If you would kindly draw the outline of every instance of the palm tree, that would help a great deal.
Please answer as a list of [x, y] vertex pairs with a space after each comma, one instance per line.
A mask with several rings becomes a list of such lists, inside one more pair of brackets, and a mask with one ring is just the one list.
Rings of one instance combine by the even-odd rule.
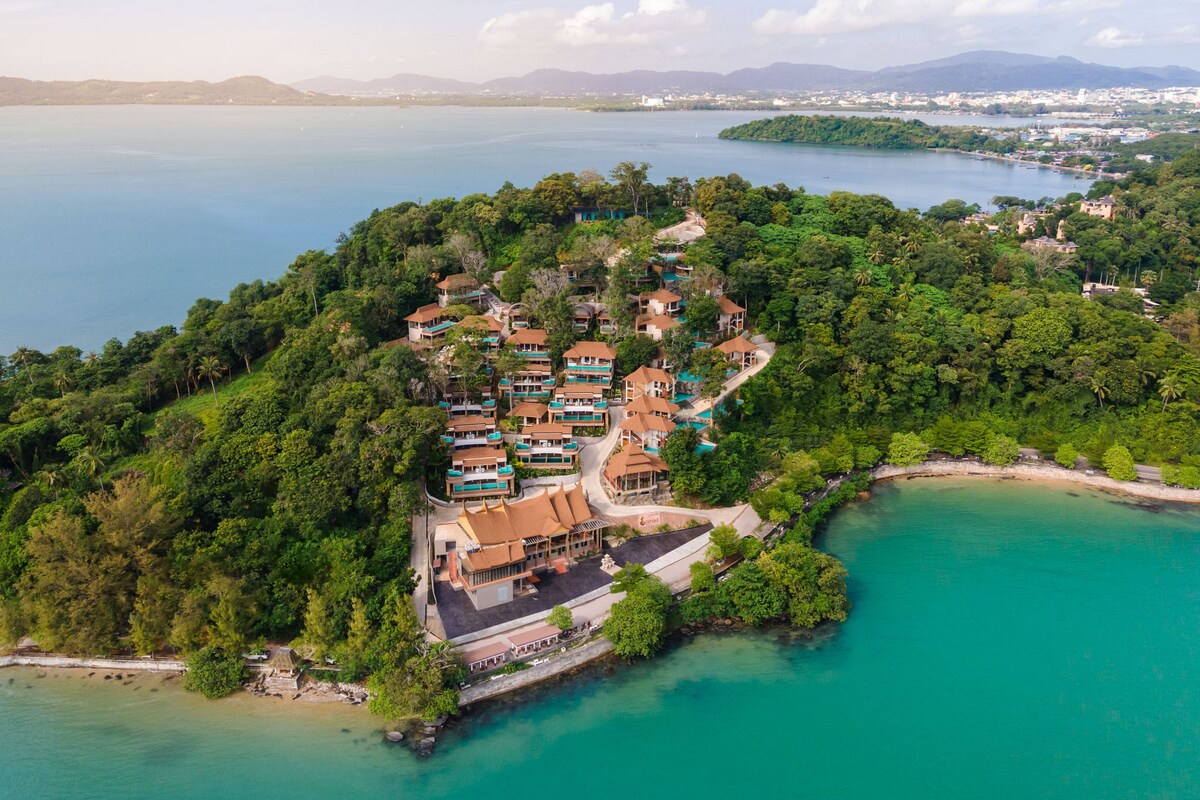
[[200, 359], [197, 371], [199, 378], [207, 378], [210, 382], [215, 402], [217, 399], [217, 393], [215, 387], [215, 380], [221, 377], [223, 372], [223, 366], [216, 356], [205, 356]]
[[32, 373], [27, 369], [34, 356], [34, 351], [27, 347], [22, 346], [17, 348], [12, 357], [12, 361], [19, 364], [26, 373], [31, 386], [33, 385], [33, 380]]
[[65, 473], [60, 470], [54, 469], [47, 469], [42, 471], [41, 476], [47, 486], [54, 490], [56, 500], [59, 500], [59, 488], [65, 481], [66, 477]]
[[1167, 404], [1171, 401], [1176, 400], [1182, 397], [1184, 393], [1182, 383], [1176, 374], [1169, 374], [1159, 380], [1159, 387], [1158, 392], [1163, 400], [1162, 410], [1165, 411]]
[[83, 359], [86, 366], [90, 368], [95, 366], [101, 357], [94, 351], [89, 351]]
[[875, 245], [867, 255], [867, 259], [873, 264], [880, 267], [886, 260], [886, 255], [881, 247]]
[[1100, 405], [1102, 411], [1104, 407], [1104, 399], [1108, 396], [1109, 391], [1106, 385], [1104, 377], [1099, 375], [1093, 375], [1090, 380], [1091, 391], [1095, 394]]
[[869, 285], [872, 280], [872, 274], [869, 268], [864, 266], [857, 269], [854, 274], [855, 284], [861, 287]]
[[897, 289], [897, 298], [906, 301], [910, 301], [915, 295], [914, 285], [909, 282], [903, 282]]
[[105, 465], [103, 461], [94, 451], [89, 448], [85, 448], [76, 455], [74, 461], [84, 473], [96, 478], [102, 490], [104, 486], [102, 475]]
[[64, 369], [60, 369], [53, 375], [53, 383], [56, 389], [60, 391], [60, 396], [65, 397], [66, 390], [74, 385], [74, 381], [70, 374]]

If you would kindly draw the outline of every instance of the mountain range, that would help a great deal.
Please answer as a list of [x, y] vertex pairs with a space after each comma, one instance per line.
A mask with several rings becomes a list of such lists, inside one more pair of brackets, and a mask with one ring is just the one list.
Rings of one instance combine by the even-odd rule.
[[943, 59], [870, 71], [846, 69], [825, 65], [778, 62], [762, 68], [747, 68], [728, 73], [683, 70], [663, 71], [640, 70], [607, 74], [548, 69], [476, 83], [408, 73], [367, 81], [323, 76], [291, 84], [298, 90], [336, 95], [378, 96], [392, 94], [587, 95], [667, 93], [727, 93], [734, 94], [842, 90], [926, 92], [965, 92], [1130, 87], [1200, 86], [1200, 71], [1178, 66], [1125, 68], [1086, 63], [1063, 55], [1057, 58], [997, 51], [974, 51]]

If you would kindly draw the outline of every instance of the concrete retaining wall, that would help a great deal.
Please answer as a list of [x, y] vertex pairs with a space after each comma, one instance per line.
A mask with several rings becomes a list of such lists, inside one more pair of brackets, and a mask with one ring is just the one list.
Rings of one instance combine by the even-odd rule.
[[607, 514], [616, 524], [625, 524], [644, 533], [655, 533], [657, 528], [663, 524], [669, 525], [672, 530], [693, 526], [690, 522], [702, 527], [707, 521], [707, 517], [702, 513], [693, 513], [685, 509], [678, 512], [670, 511], [657, 511], [626, 515]]
[[0, 668], [18, 666], [53, 668], [69, 668], [169, 673], [181, 673], [186, 671], [186, 661], [170, 659], [126, 659], [104, 658], [77, 658], [62, 656], [0, 655]]
[[460, 692], [459, 705], [464, 706], [533, 685], [603, 657], [611, 652], [613, 648], [612, 643], [604, 638], [598, 638], [560, 655], [556, 655], [543, 663], [535, 665], [524, 671], [506, 675], [499, 675], [490, 679], [484, 678]]

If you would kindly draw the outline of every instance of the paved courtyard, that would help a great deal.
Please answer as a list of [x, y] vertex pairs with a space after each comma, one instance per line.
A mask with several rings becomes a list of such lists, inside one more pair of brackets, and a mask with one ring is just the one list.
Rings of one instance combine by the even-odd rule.
[[[447, 581], [435, 581], [434, 586], [437, 609], [446, 637], [450, 639], [536, 614], [548, 614], [555, 605], [562, 604], [600, 588], [612, 582], [612, 577], [600, 569], [602, 555], [583, 560], [563, 574], [549, 572], [538, 575], [537, 594], [518, 598], [509, 603], [481, 611], [475, 609], [464, 591], [453, 589]], [[630, 563], [648, 564], [710, 530], [712, 525], [706, 525], [665, 533], [639, 536], [614, 549], [604, 549], [620, 567]]]

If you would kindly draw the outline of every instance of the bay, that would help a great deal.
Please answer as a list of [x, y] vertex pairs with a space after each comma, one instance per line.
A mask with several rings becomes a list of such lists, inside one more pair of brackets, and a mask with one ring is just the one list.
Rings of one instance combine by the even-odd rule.
[[568, 792], [573, 799], [623, 796], [898, 798], [1192, 798], [1200, 782], [1200, 515], [1191, 510], [1148, 511], [1097, 493], [998, 481], [936, 480], [877, 486], [872, 500], [837, 513], [821, 542], [848, 566], [854, 610], [848, 623], [807, 641], [776, 632], [703, 635], [686, 641], [652, 662], [618, 668], [612, 676], [560, 684], [521, 702], [490, 706], [450, 729], [428, 761], [383, 743], [376, 723], [355, 711], [235, 698], [211, 703], [167, 689], [150, 694], [150, 678], [139, 678], [142, 689], [12, 670], [0, 674], [0, 792], [15, 797], [291, 797], [303, 795], [418, 798]]
[[[652, 163], [652, 180], [680, 174], [695, 178], [736, 172], [757, 184], [783, 182], [822, 194], [834, 190], [884, 194], [900, 206], [923, 209], [952, 197], [986, 204], [992, 196], [1053, 197], [1087, 189], [1088, 181], [1057, 172], [946, 153], [898, 152], [717, 140], [720, 129], [763, 116], [762, 112], [591, 113], [549, 108], [304, 108], [127, 106], [123, 107], [0, 107], [0, 354], [24, 345], [49, 350], [65, 343], [96, 350], [109, 338], [182, 321], [190, 304], [201, 296], [224, 298], [237, 282], [278, 277], [300, 251], [332, 247], [338, 233], [376, 209], [405, 201], [496, 191], [505, 181], [527, 186], [553, 171], [608, 170], [622, 159]], [[985, 117], [918, 115], [931, 123], [1017, 125], [1031, 120]]]

